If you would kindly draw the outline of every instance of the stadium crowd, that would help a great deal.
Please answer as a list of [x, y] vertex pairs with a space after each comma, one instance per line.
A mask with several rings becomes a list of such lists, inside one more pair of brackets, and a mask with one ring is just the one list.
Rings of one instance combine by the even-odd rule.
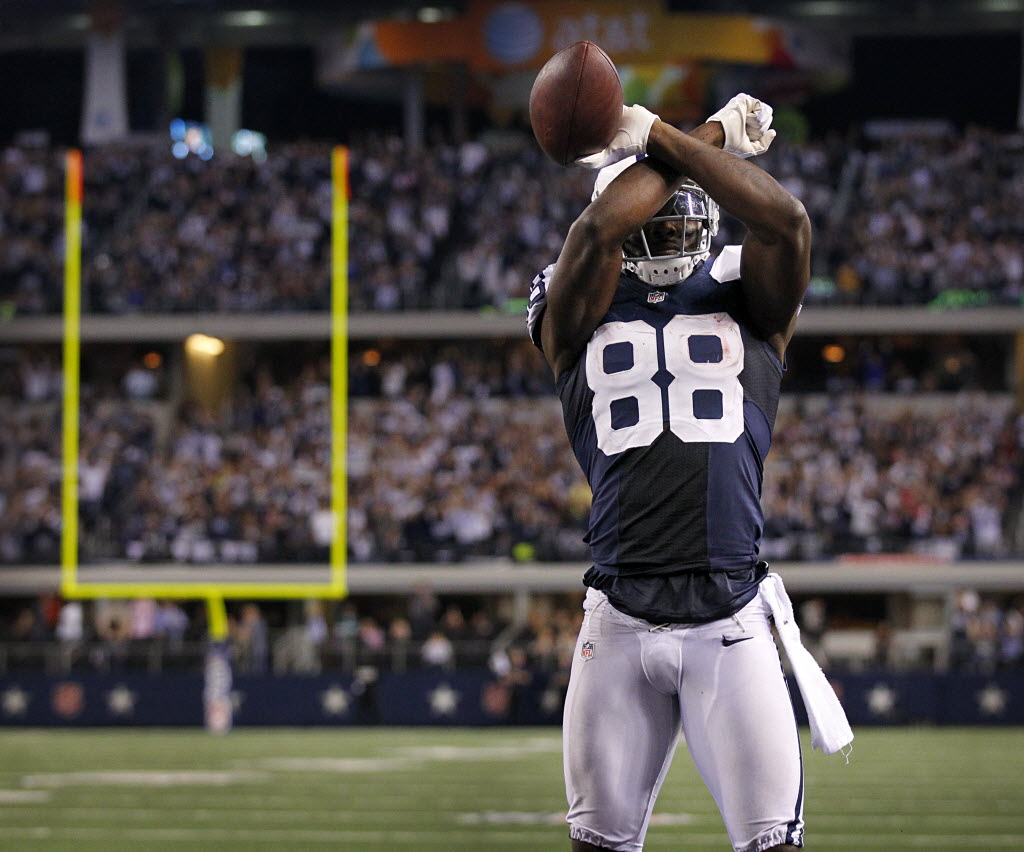
[[[367, 350], [353, 360], [348, 440], [350, 559], [357, 562], [455, 562], [485, 558], [583, 561], [590, 494], [566, 440], [550, 378], [528, 341]], [[104, 381], [83, 383], [80, 422], [80, 537], [83, 560], [244, 564], [326, 560], [331, 531], [329, 476], [329, 362], [320, 350], [315, 356], [255, 353], [220, 410], [212, 411], [164, 389], [164, 380], [130, 359], [105, 358]], [[936, 406], [893, 403], [869, 394], [795, 396], [783, 402], [765, 475], [763, 556], [770, 560], [825, 559], [846, 553], [913, 553], [945, 560], [1002, 558], [1020, 550], [1024, 420], [1006, 396], [964, 392], [942, 396]], [[52, 354], [25, 351], [0, 371], [0, 485], [0, 562], [57, 563], [60, 526], [60, 375]]]
[[[840, 224], [842, 235], [833, 250], [834, 273], [843, 302], [870, 304], [956, 303], [957, 293], [1002, 304], [1019, 304], [1024, 283], [1024, 254], [1021, 237], [1024, 233], [1024, 172], [1020, 168], [1024, 136], [1001, 136], [972, 127], [961, 138], [895, 139], [864, 155], [861, 176], [847, 216]], [[834, 231], [828, 241], [836, 243]]]
[[[84, 276], [86, 310], [104, 313], [205, 311], [324, 310], [329, 306], [330, 152], [327, 146], [301, 142], [278, 147], [262, 162], [221, 152], [209, 160], [173, 158], [167, 145], [151, 142], [91, 150], [86, 153]], [[970, 128], [966, 132], [850, 138], [774, 146], [759, 162], [805, 203], [815, 227], [814, 280], [807, 301], [846, 304], [1018, 304], [1024, 279], [1024, 175], [1019, 168], [1023, 137]], [[437, 144], [411, 154], [398, 137], [370, 135], [351, 144], [350, 296], [352, 311], [492, 307], [525, 297], [532, 277], [556, 257], [565, 232], [590, 195], [591, 173], [557, 168], [545, 159], [531, 138], [509, 133], [455, 145]], [[0, 300], [6, 312], [21, 315], [59, 311], [63, 216], [61, 156], [54, 148], [6, 147], [0, 166]], [[719, 244], [737, 242], [743, 236], [735, 221], [725, 218]]]
[[[486, 666], [501, 680], [515, 681], [521, 674], [567, 674], [582, 617], [581, 594], [534, 596], [525, 620], [512, 618], [509, 602], [479, 597], [442, 598], [424, 585], [406, 596], [358, 603], [351, 599], [341, 602], [309, 601], [291, 607], [278, 603], [232, 602], [228, 613], [229, 641], [236, 671], [241, 674], [285, 673], [314, 674], [324, 669], [356, 671], [364, 667], [395, 670], [422, 668], [448, 671], [467, 666]], [[43, 645], [60, 654], [59, 667], [107, 671], [145, 666], [158, 654], [161, 668], [195, 664], [203, 658], [207, 634], [205, 607], [193, 603], [139, 598], [128, 600], [66, 601], [53, 594], [32, 599], [0, 600], [0, 672], [20, 661], [4, 656], [4, 646]]]
[[[450, 671], [466, 667], [488, 667], [510, 690], [539, 675], [566, 681], [582, 614], [579, 595], [535, 595], [524, 620], [514, 618], [507, 599], [465, 596], [444, 599], [423, 585], [406, 596], [337, 602], [309, 601], [299, 604], [238, 602], [229, 606], [229, 640], [236, 671], [241, 674], [314, 674], [326, 670], [367, 671], [419, 669]], [[109, 671], [136, 668], [199, 666], [203, 657], [206, 638], [205, 607], [193, 603], [141, 598], [130, 600], [64, 601], [52, 594], [36, 598], [0, 600], [0, 671], [35, 662], [29, 650], [33, 645], [51, 655], [50, 668]], [[950, 670], [985, 675], [1024, 668], [1024, 597], [988, 596], [966, 587], [958, 592], [947, 624], [948, 652], [936, 658], [922, 657], [910, 662], [911, 667], [939, 665]], [[894, 661], [887, 646], [892, 636], [884, 621], [875, 627], [874, 653], [856, 664], [881, 669], [905, 667], [909, 661]], [[816, 627], [802, 605], [799, 619], [809, 641], [829, 630], [828, 619]], [[852, 661], [825, 661], [825, 666], [840, 668]], [[832, 606], [841, 614], [841, 601]]]
[[1004, 606], [996, 598], [980, 595], [970, 588], [958, 592], [950, 619], [950, 667], [955, 670], [987, 675], [999, 670], [1024, 667], [1024, 599], [1019, 598]]
[[983, 395], [965, 394], [936, 412], [925, 414], [904, 409], [892, 414], [874, 411], [861, 399], [844, 396], [813, 412], [800, 405], [779, 415], [766, 468], [763, 498], [766, 526], [762, 554], [767, 560], [817, 559], [840, 553], [912, 552], [945, 560], [1007, 558], [1019, 534], [1024, 438], [1024, 418], [988, 403]]

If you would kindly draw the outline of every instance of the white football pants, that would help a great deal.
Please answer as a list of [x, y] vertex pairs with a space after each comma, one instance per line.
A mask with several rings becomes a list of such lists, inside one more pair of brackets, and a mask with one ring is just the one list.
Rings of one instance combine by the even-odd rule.
[[803, 846], [803, 774], [799, 740], [793, 709], [770, 628], [768, 607], [757, 596], [734, 616], [700, 625], [656, 625], [615, 610], [602, 592], [589, 589], [584, 606], [585, 616], [576, 648], [564, 714], [563, 743], [570, 837], [611, 849], [632, 852], [641, 851], [654, 804], [673, 757], [680, 729], [702, 778], [716, 800], [735, 852], [759, 852], [781, 843]]

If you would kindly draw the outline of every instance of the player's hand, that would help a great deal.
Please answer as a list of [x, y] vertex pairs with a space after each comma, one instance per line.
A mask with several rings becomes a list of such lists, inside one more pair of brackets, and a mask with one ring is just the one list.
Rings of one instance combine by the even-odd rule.
[[652, 125], [659, 117], [641, 105], [623, 106], [620, 127], [609, 145], [603, 151], [576, 159], [575, 164], [590, 169], [599, 169], [633, 156], [645, 154], [648, 139]]
[[718, 121], [722, 124], [725, 136], [724, 151], [746, 159], [764, 153], [768, 149], [776, 134], [770, 127], [773, 116], [772, 107], [745, 93], [735, 95], [722, 109], [708, 117], [707, 122]]

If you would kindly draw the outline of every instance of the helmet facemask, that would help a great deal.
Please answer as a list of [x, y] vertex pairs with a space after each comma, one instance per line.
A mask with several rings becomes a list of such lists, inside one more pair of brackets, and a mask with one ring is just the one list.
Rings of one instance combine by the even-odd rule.
[[711, 239], [718, 233], [719, 209], [717, 204], [702, 188], [688, 181], [677, 190], [664, 207], [635, 234], [631, 235], [623, 245], [623, 267], [653, 287], [669, 287], [688, 277], [699, 263], [707, 259], [710, 253]]

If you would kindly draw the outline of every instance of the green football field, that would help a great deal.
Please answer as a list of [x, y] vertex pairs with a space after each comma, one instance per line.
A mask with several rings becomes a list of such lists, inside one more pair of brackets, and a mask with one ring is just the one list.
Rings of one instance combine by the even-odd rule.
[[[0, 734], [0, 850], [247, 850], [353, 849], [445, 852], [449, 850], [567, 850], [558, 731], [553, 729], [277, 729], [239, 730], [222, 737], [191, 730], [57, 731], [7, 729]], [[841, 756], [812, 755], [805, 737], [807, 848], [817, 850], [1024, 850], [1024, 729], [867, 729], [861, 728], [849, 766]], [[658, 803], [646, 848], [650, 850], [729, 850], [717, 812], [682, 746]]]

